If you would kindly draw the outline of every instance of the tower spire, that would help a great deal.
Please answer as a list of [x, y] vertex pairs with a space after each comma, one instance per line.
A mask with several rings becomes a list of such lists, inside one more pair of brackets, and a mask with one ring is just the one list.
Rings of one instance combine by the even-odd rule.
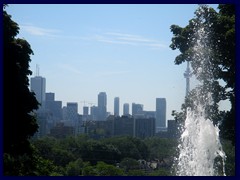
[[189, 65], [189, 61], [187, 61], [187, 66], [186, 70], [184, 74], [184, 78], [186, 78], [186, 95], [184, 96], [187, 96], [190, 90], [190, 80], [191, 74]]

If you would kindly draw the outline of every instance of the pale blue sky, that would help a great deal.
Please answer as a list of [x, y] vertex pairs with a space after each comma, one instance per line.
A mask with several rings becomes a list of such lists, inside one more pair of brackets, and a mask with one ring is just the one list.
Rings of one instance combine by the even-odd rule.
[[[68, 102], [78, 102], [79, 106], [79, 113], [82, 113], [83, 101], [95, 103], [97, 106], [97, 97], [98, 93], [103, 91], [107, 93], [107, 110], [113, 113], [113, 109], [114, 97], [120, 97], [120, 114], [122, 114], [122, 109], [123, 103], [130, 103], [130, 107], [132, 102], [143, 104], [145, 110], [155, 110], [155, 102], [157, 97], [164, 97], [167, 101], [167, 119], [173, 119], [171, 115], [172, 110], [180, 110], [185, 94], [185, 81], [183, 74], [186, 68], [186, 64], [178, 65], [174, 65], [174, 59], [180, 53], [176, 50], [174, 51], [169, 48], [171, 42], [172, 34], [170, 31], [170, 25], [175, 24], [182, 26], [186, 26], [189, 20], [194, 17], [194, 12], [199, 5], [180, 4], [182, 5], [165, 4], [143, 5], [138, 4], [132, 5], [83, 5], [79, 4], [67, 5], [43, 5], [11, 4], [6, 9], [8, 13], [12, 15], [12, 19], [20, 25], [20, 30], [19, 37], [27, 40], [30, 44], [34, 52], [31, 64], [31, 69], [35, 75], [35, 68], [37, 63], [40, 67], [40, 75], [46, 78], [46, 88], [47, 92], [54, 92], [56, 100], [62, 100], [64, 105]], [[209, 5], [216, 9], [217, 5]]]

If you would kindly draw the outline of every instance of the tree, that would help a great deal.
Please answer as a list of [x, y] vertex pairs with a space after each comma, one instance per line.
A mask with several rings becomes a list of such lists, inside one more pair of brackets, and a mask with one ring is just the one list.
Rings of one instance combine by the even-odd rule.
[[[180, 53], [175, 59], [175, 64], [180, 64], [186, 61], [189, 61], [193, 70], [193, 73], [202, 84], [198, 87], [201, 91], [192, 90], [186, 98], [185, 102], [182, 106], [182, 113], [173, 112], [173, 114], [177, 120], [181, 120], [185, 119], [186, 113], [186, 107], [190, 107], [194, 108], [194, 104], [193, 100], [195, 96], [202, 97], [201, 101], [203, 102], [207, 99], [206, 95], [210, 92], [213, 100], [213, 104], [207, 104], [206, 111], [207, 118], [211, 119], [215, 124], [220, 123], [221, 135], [223, 137], [230, 140], [235, 144], [235, 6], [228, 4], [218, 6], [219, 11], [218, 13], [212, 8], [202, 4], [195, 12], [195, 17], [189, 21], [189, 24], [183, 28], [177, 25], [172, 25], [170, 28], [173, 34], [172, 42], [170, 46], [173, 50], [179, 49]], [[227, 98], [231, 103], [231, 110], [227, 112], [219, 111], [218, 103], [222, 100], [226, 100]], [[220, 85], [219, 80], [226, 82], [224, 86]], [[202, 46], [195, 46], [201, 42]], [[209, 61], [204, 61], [207, 57]]]
[[66, 175], [69, 176], [77, 176], [82, 175], [82, 171], [84, 167], [84, 163], [82, 159], [80, 158], [75, 161], [71, 161], [68, 165], [67, 163], [66, 170]]
[[148, 156], [149, 152], [148, 148], [144, 142], [137, 138], [128, 136], [120, 136], [118, 137], [114, 137], [106, 139], [103, 139], [104, 142], [110, 144], [111, 144], [117, 148], [120, 151], [121, 155], [121, 159], [125, 158], [126, 157], [137, 159], [146, 159]]
[[120, 163], [119, 165], [123, 170], [124, 168], [124, 170], [127, 174], [129, 170], [133, 170], [140, 169], [140, 165], [138, 161], [132, 158], [126, 158], [128, 157], [124, 158]]
[[37, 131], [38, 127], [36, 120], [32, 114], [33, 110], [38, 108], [38, 103], [33, 93], [28, 89], [29, 83], [28, 76], [33, 73], [29, 70], [30, 55], [33, 53], [29, 43], [25, 40], [16, 37], [19, 32], [19, 27], [17, 23], [11, 20], [11, 16], [5, 11], [6, 5], [4, 5], [3, 16], [3, 60], [4, 72], [3, 70], [4, 104], [4, 117], [3, 121], [4, 131], [4, 157], [10, 157], [4, 160], [4, 167], [7, 167], [5, 163], [10, 163], [9, 158], [14, 165], [10, 168], [4, 168], [4, 174], [20, 175], [28, 174], [34, 166], [31, 164], [32, 149], [29, 140], [34, 134]]
[[149, 153], [149, 158], [152, 159], [158, 159], [160, 160], [164, 158], [173, 158], [176, 154], [177, 145], [177, 140], [173, 139], [168, 139], [156, 137], [153, 137], [149, 138], [144, 140], [144, 141], [148, 148], [150, 152]]
[[94, 140], [90, 140], [81, 145], [79, 149], [80, 151], [80, 153], [79, 154], [84, 161], [88, 161], [92, 164], [94, 165], [95, 164], [99, 161], [104, 161], [102, 162], [114, 164], [117, 161], [119, 161], [121, 152], [113, 145], [96, 141]]
[[96, 165], [92, 166], [91, 167], [90, 163], [86, 163], [84, 168], [83, 169], [83, 176], [120, 176], [124, 175], [124, 174], [123, 170], [112, 165], [107, 164], [101, 161], [98, 161]]
[[100, 176], [117, 176], [122, 175], [124, 174], [123, 170], [118, 168], [113, 165], [110, 165], [105, 163], [101, 161], [99, 161], [96, 166], [97, 175]]

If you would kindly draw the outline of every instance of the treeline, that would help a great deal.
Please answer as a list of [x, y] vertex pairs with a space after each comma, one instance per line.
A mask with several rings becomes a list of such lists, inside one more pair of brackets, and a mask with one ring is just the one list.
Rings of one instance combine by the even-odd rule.
[[176, 139], [167, 139], [156, 137], [148, 138], [144, 140], [128, 136], [124, 136], [108, 138], [97, 140], [92, 139], [85, 135], [81, 135], [77, 137], [70, 136], [63, 139], [58, 139], [51, 137], [47, 137], [31, 141], [35, 152], [35, 159], [38, 167], [34, 175], [67, 176], [99, 176], [108, 175], [106, 176], [122, 175], [126, 176], [131, 175], [153, 175], [164, 176], [171, 175], [171, 169], [175, 154], [176, 156], [177, 144], [178, 144]]
[[[30, 167], [28, 172], [23, 171], [23, 174], [20, 173], [28, 167], [26, 163], [22, 168], [23, 164], [14, 164], [15, 160], [10, 157], [4, 157], [5, 162], [4, 175], [14, 175], [12, 169], [16, 169], [17, 175], [46, 176], [175, 176], [173, 166], [176, 157], [178, 157], [178, 139], [173, 139], [161, 138], [156, 136], [154, 137], [143, 139], [128, 136], [110, 137], [112, 138], [93, 139], [86, 135], [80, 135], [77, 137], [70, 136], [65, 138], [59, 139], [47, 136], [40, 139], [31, 139], [31, 146], [33, 150], [33, 155], [31, 159], [31, 164], [29, 164], [35, 168]], [[226, 175], [231, 176], [235, 175], [235, 146], [231, 145], [231, 141], [223, 141], [222, 144], [227, 157], [225, 164]], [[23, 155], [22, 162], [26, 162], [28, 157]]]
[[[37, 168], [33, 175], [62, 176], [173, 176], [175, 175], [173, 167], [174, 158], [178, 156], [178, 139], [171, 139], [156, 137], [154, 137], [143, 139], [127, 136], [123, 136], [100, 139], [96, 140], [85, 135], [81, 135], [77, 137], [70, 136], [63, 139], [58, 139], [51, 137], [46, 137], [39, 139], [32, 140], [32, 144], [35, 153], [34, 157]], [[235, 175], [235, 146], [231, 145], [231, 141], [222, 140], [223, 148], [227, 156], [225, 164], [226, 175], [231, 176]]]

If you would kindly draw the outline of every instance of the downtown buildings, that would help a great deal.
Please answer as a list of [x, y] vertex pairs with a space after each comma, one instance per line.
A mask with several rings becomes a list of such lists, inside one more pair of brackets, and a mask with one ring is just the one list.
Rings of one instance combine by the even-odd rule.
[[78, 113], [78, 102], [67, 102], [65, 106], [62, 107], [62, 101], [55, 100], [55, 94], [51, 92], [46, 92], [46, 78], [39, 76], [35, 77], [31, 78], [31, 91], [35, 92], [37, 99], [41, 104], [40, 108], [36, 112], [37, 120], [38, 118], [39, 130], [37, 136], [40, 137], [47, 135], [51, 135], [55, 137], [64, 137], [68, 135], [76, 135], [86, 133], [96, 133], [101, 126], [102, 128], [101, 132], [105, 132], [105, 135], [113, 136], [116, 135], [129, 135], [144, 138], [153, 136], [160, 131], [167, 130], [166, 123], [166, 98], [156, 98], [156, 111], [146, 111], [143, 104], [132, 103], [132, 112], [130, 115], [129, 103], [123, 103], [123, 116], [120, 116], [120, 97], [115, 97], [113, 102], [114, 108], [114, 112], [113, 117], [107, 110], [107, 92], [100, 92], [97, 96], [97, 106], [91, 106], [89, 107], [84, 104], [83, 109], [83, 114]]

